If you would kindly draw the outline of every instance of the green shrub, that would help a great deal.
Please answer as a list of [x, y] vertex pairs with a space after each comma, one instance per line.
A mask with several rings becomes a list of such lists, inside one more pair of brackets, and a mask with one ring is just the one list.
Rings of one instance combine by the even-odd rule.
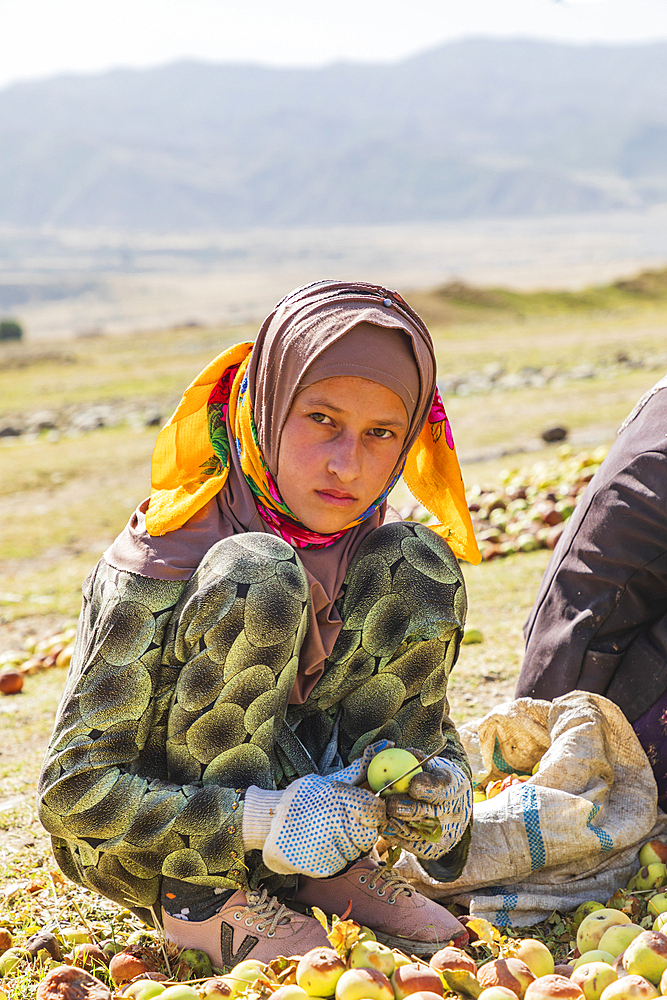
[[21, 340], [23, 336], [23, 330], [21, 326], [17, 321], [10, 319], [0, 320], [0, 341], [7, 340]]

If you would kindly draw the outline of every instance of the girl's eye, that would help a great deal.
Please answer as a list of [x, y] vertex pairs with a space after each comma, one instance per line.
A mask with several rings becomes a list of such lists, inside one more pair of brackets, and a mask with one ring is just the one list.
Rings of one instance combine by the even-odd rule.
[[326, 424], [332, 422], [330, 417], [322, 413], [317, 412], [310, 414], [311, 419], [319, 423]]
[[371, 430], [371, 434], [377, 438], [384, 440], [386, 440], [394, 436], [392, 432], [385, 428], [376, 427]]

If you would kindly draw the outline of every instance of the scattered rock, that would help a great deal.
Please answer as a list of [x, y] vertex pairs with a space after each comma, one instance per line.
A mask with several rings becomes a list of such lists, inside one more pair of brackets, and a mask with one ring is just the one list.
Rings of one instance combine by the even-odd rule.
[[108, 426], [111, 413], [111, 408], [107, 406], [97, 406], [88, 408], [75, 414], [72, 418], [70, 424], [71, 428], [77, 431], [87, 432]]
[[152, 409], [148, 409], [145, 413], [143, 419], [144, 426], [149, 427], [154, 427], [162, 425], [163, 419], [160, 410], [154, 408]]
[[18, 422], [12, 421], [0, 423], [0, 438], [7, 437], [16, 437], [21, 435], [24, 429]]
[[27, 352], [22, 350], [14, 352], [4, 353], [0, 357], [0, 370], [4, 370], [21, 369], [44, 363], [69, 364], [76, 363], [77, 358], [69, 352], [63, 351]]
[[27, 422], [27, 429], [29, 433], [36, 433], [48, 430], [52, 430], [56, 428], [57, 424], [57, 415], [52, 411], [44, 410], [46, 411], [37, 411], [29, 415]]
[[541, 435], [542, 439], [547, 443], [551, 443], [563, 441], [568, 437], [568, 431], [565, 427], [557, 426], [550, 428], [544, 430]]
[[174, 409], [178, 401], [152, 400], [144, 401], [119, 400], [106, 403], [78, 405], [66, 404], [56, 410], [40, 410], [27, 414], [6, 414], [0, 417], [0, 438], [44, 434], [46, 440], [57, 441], [62, 434], [77, 435], [124, 424], [133, 428], [160, 427], [169, 413]]

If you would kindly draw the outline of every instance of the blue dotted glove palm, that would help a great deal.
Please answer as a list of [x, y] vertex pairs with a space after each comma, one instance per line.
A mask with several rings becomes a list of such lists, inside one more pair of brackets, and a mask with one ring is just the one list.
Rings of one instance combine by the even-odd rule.
[[385, 799], [388, 822], [382, 833], [385, 838], [397, 840], [404, 848], [419, 857], [429, 859], [440, 858], [454, 847], [464, 834], [472, 815], [472, 789], [467, 774], [456, 764], [441, 757], [435, 757], [423, 764], [423, 771], [412, 778], [408, 787], [408, 795], [391, 795]]
[[281, 874], [300, 873], [316, 878], [334, 875], [362, 854], [370, 851], [378, 838], [380, 828], [386, 820], [384, 801], [372, 793], [351, 783], [334, 780], [335, 776], [308, 775], [290, 784], [282, 794], [271, 821], [271, 826], [263, 847], [264, 862], [270, 869]]

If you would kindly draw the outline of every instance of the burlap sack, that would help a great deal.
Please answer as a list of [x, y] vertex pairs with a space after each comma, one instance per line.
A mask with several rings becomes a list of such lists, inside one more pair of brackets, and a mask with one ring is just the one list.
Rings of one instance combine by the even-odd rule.
[[428, 876], [415, 857], [404, 852], [396, 867], [426, 895], [440, 900], [465, 902], [476, 916], [482, 916], [500, 926], [526, 926], [544, 919], [555, 909], [566, 911], [589, 899], [605, 901], [638, 870], [637, 852], [645, 841], [664, 832], [667, 817], [657, 810], [657, 790], [650, 764], [630, 724], [616, 705], [600, 695], [576, 690], [551, 702], [525, 698], [499, 706], [479, 721], [462, 726], [459, 732], [471, 763], [476, 785], [514, 772], [529, 773], [540, 760], [538, 772], [525, 783], [514, 785], [494, 798], [475, 805], [470, 857], [462, 875], [455, 883], [440, 884]]

